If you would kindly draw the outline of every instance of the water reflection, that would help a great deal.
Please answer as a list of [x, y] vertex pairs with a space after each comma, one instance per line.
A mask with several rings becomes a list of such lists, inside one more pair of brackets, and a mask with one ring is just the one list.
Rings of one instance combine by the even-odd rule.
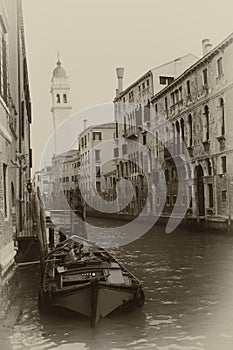
[[[233, 246], [233, 238], [225, 235], [212, 234], [203, 232], [196, 234], [181, 229], [174, 233], [168, 235], [164, 233], [164, 228], [159, 226], [138, 240], [122, 248], [117, 252], [117, 257], [123, 262], [143, 281], [146, 298], [146, 303], [142, 309], [122, 310], [116, 311], [98, 323], [95, 329], [90, 328], [88, 319], [69, 313], [63, 313], [51, 315], [45, 319], [40, 319], [37, 309], [37, 291], [38, 285], [34, 282], [40, 280], [38, 271], [21, 271], [21, 277], [24, 282], [23, 294], [24, 304], [24, 309], [19, 321], [15, 328], [11, 341], [13, 350], [75, 349], [84, 350], [156, 349], [163, 350], [183, 349], [188, 350], [213, 350], [217, 349], [232, 350], [233, 346], [233, 298], [232, 294], [233, 286], [232, 270], [233, 262], [232, 250]], [[110, 222], [99, 222], [107, 226]], [[28, 275], [34, 279], [28, 280]]]

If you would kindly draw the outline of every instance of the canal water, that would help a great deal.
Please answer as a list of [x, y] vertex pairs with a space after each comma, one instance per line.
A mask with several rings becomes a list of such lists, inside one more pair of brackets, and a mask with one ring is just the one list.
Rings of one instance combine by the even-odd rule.
[[[156, 349], [163, 350], [216, 350], [233, 350], [233, 237], [224, 234], [201, 232], [196, 233], [185, 229], [179, 229], [171, 234], [165, 234], [163, 226], [158, 226], [138, 240], [116, 251], [116, 255], [135, 274], [143, 281], [146, 300], [143, 309], [123, 310], [116, 311], [98, 323], [94, 329], [90, 328], [89, 322], [86, 318], [67, 313], [49, 315], [46, 319], [40, 319], [37, 307], [37, 297], [39, 282], [39, 272], [35, 269], [21, 270], [20, 275], [22, 286], [20, 294], [23, 305], [23, 310], [10, 336], [11, 350], [43, 350], [48, 349], [71, 350], [121, 350], [125, 349], [136, 350]], [[109, 221], [99, 220], [98, 224], [106, 227], [115, 223]], [[120, 223], [115, 221], [116, 227]]]

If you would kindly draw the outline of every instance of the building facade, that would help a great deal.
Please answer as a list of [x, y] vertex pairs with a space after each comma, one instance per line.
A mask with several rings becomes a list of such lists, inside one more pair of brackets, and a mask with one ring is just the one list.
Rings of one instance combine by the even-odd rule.
[[[145, 205], [148, 191], [145, 175], [145, 171], [151, 168], [150, 162], [144, 153], [138, 150], [138, 143], [145, 146], [149, 142], [149, 138], [144, 131], [144, 127], [152, 127], [152, 122], [150, 113], [151, 105], [151, 101], [154, 95], [168, 86], [184, 71], [199, 59], [191, 53], [150, 70], [123, 91], [123, 82], [124, 68], [117, 68], [118, 87], [114, 101], [115, 106], [116, 136], [116, 140], [117, 144], [119, 161], [116, 161], [117, 165], [117, 180], [123, 179], [129, 179], [134, 188], [134, 196], [131, 202], [124, 210], [127, 214], [135, 215], [139, 213]], [[153, 196], [149, 191], [150, 201], [148, 207], [148, 211], [153, 212]], [[135, 141], [134, 146], [131, 142], [130, 150], [127, 146], [127, 140], [131, 140]], [[123, 191], [119, 196], [128, 197], [127, 191]], [[150, 147], [152, 151], [152, 145]]]
[[167, 87], [161, 91], [152, 98], [152, 108], [165, 116], [179, 136], [174, 140], [173, 144], [179, 154], [182, 154], [181, 139], [188, 149], [190, 157], [190, 172], [187, 176], [187, 181], [183, 184], [179, 184], [173, 162], [169, 153], [164, 145], [158, 145], [158, 156], [167, 175], [167, 201], [164, 209], [164, 213], [171, 213], [176, 201], [178, 186], [184, 185], [191, 194], [190, 206], [187, 212], [187, 217], [199, 220], [219, 222], [227, 221], [230, 225], [233, 213], [233, 205], [232, 201], [233, 185], [232, 179], [233, 173], [232, 161], [233, 153], [232, 131], [233, 83], [232, 63], [233, 55], [233, 35], [231, 35], [213, 49], [208, 39], [203, 40], [203, 57], [182, 74]]
[[[164, 216], [170, 216], [176, 204], [179, 186], [186, 189], [186, 193], [190, 195], [191, 199], [186, 217], [198, 221], [203, 220], [209, 222], [227, 222], [230, 226], [233, 213], [232, 195], [233, 191], [233, 181], [232, 154], [233, 150], [232, 135], [232, 120], [231, 116], [233, 96], [233, 78], [232, 69], [233, 47], [233, 36], [231, 35], [213, 49], [208, 39], [203, 40], [203, 57], [192, 64], [178, 76], [173, 79], [162, 89], [156, 92], [151, 98], [148, 110], [144, 112], [141, 106], [136, 105], [137, 111], [123, 110], [119, 112], [117, 108], [132, 108], [119, 105], [115, 108], [118, 133], [124, 140], [133, 139], [148, 148], [161, 165], [161, 171], [152, 172], [150, 160], [137, 152], [128, 155], [128, 161], [119, 162], [117, 174], [119, 179], [126, 176], [134, 183], [136, 190], [135, 203], [131, 204], [131, 214], [141, 211], [145, 204], [145, 173], [152, 178], [152, 191], [147, 195], [151, 196], [148, 211], [156, 215], [160, 206], [161, 182], [163, 174], [165, 174], [166, 186], [166, 201], [163, 212]], [[168, 149], [168, 143], [159, 141], [159, 135], [161, 131], [165, 136], [176, 157], [182, 158], [187, 148], [190, 157], [189, 164], [185, 164], [186, 175], [182, 183], [178, 177], [176, 165]], [[160, 115], [169, 123], [169, 130], [165, 130], [157, 124]], [[124, 90], [114, 101], [124, 102]], [[135, 101], [141, 105], [141, 100], [137, 97]], [[130, 90], [126, 89], [128, 98]], [[134, 159], [139, 166], [133, 164]], [[184, 206], [185, 202], [178, 205]], [[122, 150], [122, 144], [118, 149]], [[129, 98], [127, 102], [131, 102]]]
[[24, 30], [22, 7], [21, 1], [11, 0], [8, 1], [0, 0], [0, 14], [1, 18], [0, 25], [0, 59], [1, 63], [0, 86], [0, 204], [0, 279], [3, 284], [12, 273], [12, 269], [16, 253], [15, 246], [17, 242], [33, 235], [31, 215], [30, 197], [31, 183], [32, 154], [30, 146], [31, 103], [25, 43]]
[[[113, 160], [113, 156], [115, 141], [115, 123], [108, 123], [95, 126], [91, 126], [86, 128], [78, 137], [78, 141], [80, 156], [80, 170], [79, 183], [80, 189], [87, 197], [89, 203], [92, 204], [92, 201], [95, 200], [91, 194], [91, 190], [96, 189], [103, 197], [108, 195], [105, 187], [109, 185], [108, 184], [106, 179], [108, 174], [115, 170], [115, 161]], [[104, 158], [106, 150], [111, 153], [111, 161], [104, 163]], [[98, 147], [98, 145], [106, 141], [110, 141], [107, 147]], [[87, 210], [91, 211], [91, 206], [87, 206]]]

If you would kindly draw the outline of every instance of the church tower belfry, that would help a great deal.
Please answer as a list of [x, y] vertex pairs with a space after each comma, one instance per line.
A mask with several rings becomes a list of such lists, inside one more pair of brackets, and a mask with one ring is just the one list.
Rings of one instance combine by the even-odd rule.
[[56, 131], [56, 128], [65, 120], [70, 116], [72, 107], [70, 101], [70, 87], [68, 77], [64, 68], [62, 67], [60, 59], [58, 57], [57, 65], [53, 72], [51, 83], [51, 88], [52, 102], [52, 106], [51, 111], [53, 115], [53, 121], [54, 131]]

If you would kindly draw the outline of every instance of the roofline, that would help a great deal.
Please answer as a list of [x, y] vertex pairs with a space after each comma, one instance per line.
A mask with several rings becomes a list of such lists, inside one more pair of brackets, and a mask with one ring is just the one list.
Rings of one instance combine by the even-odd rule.
[[151, 71], [154, 70], [161, 68], [176, 61], [177, 60], [182, 59], [190, 55], [191, 55], [197, 59], [199, 60], [200, 58], [198, 56], [191, 54], [193, 53], [189, 53], [180, 57], [174, 58], [176, 59], [171, 60], [168, 62], [155, 67], [152, 69], [151, 70]]
[[111, 125], [112, 128], [115, 129], [115, 122], [109, 122], [111, 123], [106, 123], [98, 125], [99, 124], [93, 125], [92, 125], [88, 127], [79, 134], [78, 138], [79, 138], [85, 133], [89, 130], [96, 129], [100, 129], [104, 127], [104, 126]]
[[183, 56], [179, 57], [178, 57], [165, 63], [155, 67], [151, 69], [145, 73], [133, 83], [130, 85], [124, 90], [120, 93], [118, 97], [115, 97], [114, 101], [117, 101], [122, 97], [130, 90], [135, 86], [142, 80], [143, 80], [148, 76], [153, 73], [154, 70], [161, 68], [174, 62], [179, 59], [182, 59], [190, 55], [191, 55], [196, 58], [199, 59], [199, 57], [192, 54], [193, 53], [189, 53]]
[[216, 55], [220, 49], [224, 46], [228, 46], [233, 40], [233, 32], [215, 47], [212, 50], [202, 57], [196, 62], [187, 69], [170, 84], [163, 89], [157, 93], [151, 98], [151, 102], [152, 102], [161, 95], [162, 95], [172, 88], [173, 87], [186, 76], [194, 70], [196, 69], [202, 64], [206, 61], [208, 61], [211, 57]]
[[130, 85], [124, 90], [119, 94], [120, 95], [113, 100], [117, 100], [123, 96], [130, 90], [135, 86], [142, 80], [143, 80], [148, 76], [151, 74], [152, 74], [152, 70], [150, 70], [145, 73], [133, 83]]

